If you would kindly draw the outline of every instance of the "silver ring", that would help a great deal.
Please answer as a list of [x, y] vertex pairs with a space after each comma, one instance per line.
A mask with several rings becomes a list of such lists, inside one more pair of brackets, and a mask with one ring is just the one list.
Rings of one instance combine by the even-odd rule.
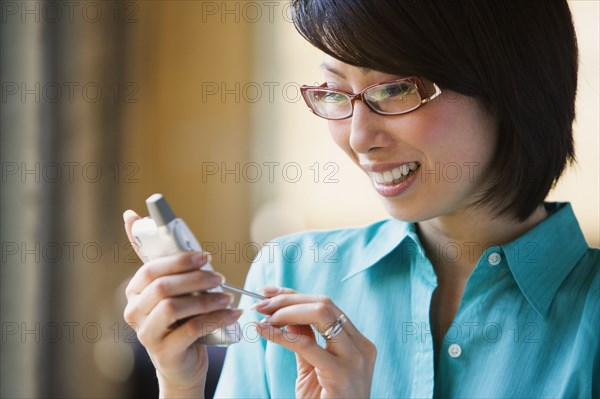
[[341, 314], [339, 318], [324, 332], [321, 334], [323, 338], [327, 341], [332, 339], [336, 336], [342, 331], [343, 327], [342, 325], [347, 321], [346, 315], [342, 314]]

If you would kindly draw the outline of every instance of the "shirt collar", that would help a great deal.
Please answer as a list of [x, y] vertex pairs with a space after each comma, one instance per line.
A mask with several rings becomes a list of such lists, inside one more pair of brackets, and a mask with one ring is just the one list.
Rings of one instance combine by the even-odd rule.
[[[482, 258], [499, 248], [503, 252], [509, 267], [519, 288], [528, 301], [541, 316], [545, 316], [559, 287], [570, 272], [587, 250], [588, 246], [571, 207], [570, 203], [544, 203], [549, 216], [516, 240], [501, 246], [490, 248], [484, 252]], [[347, 259], [348, 271], [341, 280], [343, 282], [357, 274], [373, 266], [400, 245], [413, 245], [414, 255], [426, 257], [416, 232], [415, 224], [390, 219], [372, 226], [366, 230], [361, 245], [354, 246], [352, 253]]]
[[588, 246], [571, 207], [570, 203], [544, 203], [548, 214], [547, 218], [516, 240], [504, 245], [500, 246], [505, 256], [510, 270], [518, 286], [523, 294], [540, 316], [545, 317], [556, 293], [567, 276], [587, 250]]
[[[407, 238], [410, 237], [415, 241], [416, 236], [414, 224], [400, 221], [395, 219], [389, 219], [371, 226], [366, 230], [363, 238], [363, 242], [358, 245], [354, 246], [352, 255], [346, 260], [348, 265], [348, 271], [341, 280], [343, 282], [355, 275], [373, 266], [392, 251]], [[418, 248], [421, 248], [419, 244]]]

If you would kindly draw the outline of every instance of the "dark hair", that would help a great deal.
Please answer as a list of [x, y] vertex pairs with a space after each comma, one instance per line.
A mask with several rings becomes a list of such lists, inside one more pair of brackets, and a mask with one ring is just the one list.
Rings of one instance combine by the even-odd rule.
[[324, 52], [346, 63], [392, 74], [422, 76], [447, 89], [479, 99], [500, 118], [498, 146], [492, 163], [494, 171], [493, 183], [476, 204], [491, 204], [498, 214], [511, 214], [521, 220], [525, 219], [541, 204], [564, 170], [567, 163], [575, 161], [572, 131], [577, 80], [578, 52], [574, 27], [566, 0], [557, 1], [535, 0], [524, 1], [502, 0], [292, 0], [292, 17], [297, 30], [312, 44]]

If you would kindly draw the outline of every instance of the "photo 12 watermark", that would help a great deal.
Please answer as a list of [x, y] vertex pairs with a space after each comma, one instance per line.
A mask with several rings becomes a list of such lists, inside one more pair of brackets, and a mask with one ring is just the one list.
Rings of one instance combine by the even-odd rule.
[[274, 23], [279, 21], [292, 22], [290, 9], [291, 5], [289, 1], [285, 0], [277, 1], [255, 1], [251, 0], [229, 1], [211, 1], [205, 0], [201, 2], [201, 12], [200, 19], [202, 23]]
[[47, 322], [3, 321], [0, 328], [1, 334], [1, 341], [3, 344], [12, 343], [24, 343], [28, 342], [37, 343], [57, 343], [59, 342], [73, 344], [86, 343], [97, 343], [103, 338], [109, 337], [115, 343], [137, 343], [136, 333], [137, 327], [130, 325], [123, 321], [116, 321], [108, 325], [104, 325], [96, 321], [87, 321], [83, 322], [77, 321]]
[[102, 22], [125, 23], [138, 23], [140, 14], [138, 2], [132, 1], [61, 1], [37, 1], [24, 0], [20, 1], [1, 1], [0, 6], [0, 20], [4, 23], [12, 23], [17, 22], [25, 24], [38, 23], [50, 24], [69, 23], [98, 23]]
[[[95, 264], [99, 263], [112, 264], [143, 264], [136, 252], [141, 249], [137, 242], [119, 241], [105, 242], [93, 241], [9, 241], [2, 241], [0, 248], [0, 257], [3, 264], [55, 264], [59, 263], [78, 264]], [[302, 243], [293, 241], [285, 242], [272, 241], [266, 242], [230, 242], [204, 241], [200, 243], [203, 251], [209, 253], [212, 259], [224, 264], [236, 264], [246, 266], [253, 262], [275, 263], [281, 260], [290, 263], [295, 263], [308, 258], [311, 262], [327, 264], [339, 262], [339, 245], [335, 242], [322, 242]]]
[[37, 241], [3, 241], [1, 245], [1, 259], [3, 264], [54, 264], [58, 263], [75, 264], [93, 264], [101, 262], [119, 264], [142, 264], [136, 253], [137, 244], [126, 241], [118, 241], [103, 243], [96, 241], [49, 241], [45, 242]]
[[134, 162], [116, 162], [108, 164], [92, 161], [32, 162], [23, 162], [8, 161], [0, 163], [0, 174], [2, 183], [98, 183], [104, 181], [109, 181], [115, 183], [123, 183], [127, 184], [140, 182], [140, 169], [138, 164]]
[[[288, 103], [295, 103], [302, 100], [300, 88], [303, 84], [298, 82], [256, 81], [243, 82], [207, 81], [201, 82], [200, 93], [202, 103], [240, 103], [242, 102], [254, 104], [259, 103], [274, 103], [280, 101]], [[319, 85], [320, 83], [313, 82], [314, 85]]]
[[85, 81], [51, 81], [47, 82], [33, 81], [3, 81], [1, 85], [2, 103], [30, 103], [71, 104], [80, 102], [89, 103], [98, 103], [102, 101], [107, 101], [122, 104], [140, 103], [140, 88], [136, 82], [128, 81], [123, 82], [117, 81], [107, 82]]
[[[496, 343], [502, 341], [508, 341], [514, 343], [522, 343], [531, 344], [540, 342], [539, 333], [539, 326], [533, 322], [521, 322], [517, 321], [505, 322], [486, 321], [486, 322], [465, 321], [461, 322], [453, 322], [446, 326], [444, 338], [444, 341], [452, 343], [471, 343], [475, 342], [492, 343]], [[402, 343], [407, 343], [413, 341], [424, 343], [431, 342], [433, 335], [438, 333], [441, 326], [433, 326], [428, 322], [402, 322], [400, 329], [400, 337]]]
[[338, 164], [334, 162], [320, 162], [316, 161], [309, 164], [302, 164], [294, 161], [286, 162], [273, 161], [253, 162], [221, 162], [208, 161], [200, 163], [201, 183], [213, 182], [228, 183], [257, 183], [261, 182], [270, 183], [297, 183], [304, 180], [312, 181], [314, 183], [339, 183], [338, 174], [340, 168]]

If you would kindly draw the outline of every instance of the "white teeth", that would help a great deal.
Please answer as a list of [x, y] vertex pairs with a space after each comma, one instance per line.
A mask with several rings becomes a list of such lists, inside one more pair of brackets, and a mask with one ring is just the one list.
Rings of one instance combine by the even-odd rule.
[[372, 175], [374, 179], [377, 183], [382, 183], [384, 182], [384, 178], [382, 173], [376, 172], [372, 172]]
[[384, 184], [389, 184], [408, 175], [412, 171], [416, 170], [420, 165], [416, 162], [409, 162], [411, 163], [404, 164], [398, 167], [388, 171], [380, 172], [369, 172], [372, 177], [377, 183]]

